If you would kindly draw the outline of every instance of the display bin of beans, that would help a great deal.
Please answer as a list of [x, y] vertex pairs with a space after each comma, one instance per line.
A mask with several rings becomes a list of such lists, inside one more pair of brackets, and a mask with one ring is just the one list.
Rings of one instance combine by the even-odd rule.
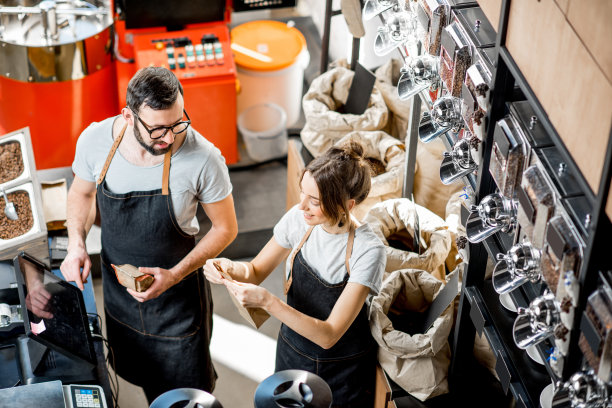
[[[19, 252], [24, 251], [48, 264], [49, 258], [47, 231], [43, 211], [41, 189], [37, 176], [30, 135], [27, 127], [0, 137], [0, 260], [12, 260]], [[10, 212], [9, 207], [15, 210]]]
[[29, 156], [28, 151], [25, 147], [30, 145], [29, 133], [22, 130], [5, 135], [0, 137], [0, 187], [6, 188], [13, 185], [20, 184], [31, 179], [31, 167], [30, 163], [33, 162], [33, 158]]
[[485, 133], [484, 118], [488, 109], [491, 84], [492, 74], [490, 68], [477, 54], [474, 64], [469, 67], [466, 72], [465, 82], [462, 86], [461, 97], [463, 101], [462, 114], [466, 127], [482, 142], [485, 138]]
[[516, 188], [521, 184], [522, 175], [529, 158], [530, 148], [523, 131], [515, 118], [511, 115], [507, 115], [495, 124], [493, 145], [491, 153], [489, 168], [492, 177], [500, 191], [506, 197], [513, 198], [515, 195]]
[[548, 223], [554, 212], [554, 209], [557, 203], [557, 194], [551, 182], [546, 175], [546, 172], [537, 158], [535, 154], [535, 160], [532, 160], [532, 165], [526, 169], [523, 174], [521, 183], [518, 187], [516, 193], [519, 204], [517, 214], [517, 220], [522, 229], [524, 235], [536, 248], [541, 249], [544, 243], [545, 233]]
[[450, 9], [445, 0], [419, 0], [416, 9], [417, 19], [421, 28], [421, 40], [424, 52], [435, 56], [439, 56], [441, 35], [444, 28], [447, 22]]
[[579, 271], [584, 249], [584, 246], [574, 225], [570, 220], [567, 214], [560, 205], [555, 210], [555, 215], [550, 220], [547, 227], [545, 241], [542, 251], [540, 268], [545, 282], [553, 293], [558, 294], [560, 287], [566, 284], [566, 280], [571, 280], [571, 276], [566, 276], [567, 272], [574, 275]]
[[441, 37], [440, 58], [440, 74], [446, 88], [452, 96], [461, 97], [462, 87], [467, 69], [472, 63], [472, 50], [468, 41], [457, 22], [453, 22], [443, 30]]

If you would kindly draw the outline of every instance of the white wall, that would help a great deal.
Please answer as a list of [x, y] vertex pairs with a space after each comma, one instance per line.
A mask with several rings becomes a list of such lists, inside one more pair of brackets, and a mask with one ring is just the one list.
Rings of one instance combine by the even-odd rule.
[[[329, 51], [329, 62], [342, 58], [350, 59], [350, 55], [352, 39], [342, 15], [338, 15], [331, 18], [331, 29]], [[373, 52], [373, 45], [376, 34], [377, 27], [381, 24], [380, 19], [376, 18], [364, 23], [366, 34], [361, 40], [360, 47], [360, 55], [359, 62], [367, 68], [372, 69], [381, 65], [393, 57], [399, 58], [399, 55], [396, 51], [384, 57], [378, 57]], [[321, 37], [323, 36], [323, 28], [325, 13], [325, 0], [299, 0], [298, 5], [298, 12], [303, 15], [311, 15], [314, 23], [318, 30]], [[340, 0], [333, 0], [332, 5], [334, 10], [340, 10]]]

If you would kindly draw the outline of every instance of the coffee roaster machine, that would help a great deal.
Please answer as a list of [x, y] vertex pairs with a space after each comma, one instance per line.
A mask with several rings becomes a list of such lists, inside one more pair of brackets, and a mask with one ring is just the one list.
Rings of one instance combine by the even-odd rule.
[[230, 50], [228, 22], [231, 14], [231, 0], [172, 1], [172, 13], [168, 13], [169, 1], [57, 0], [0, 0], [0, 135], [26, 127], [30, 128], [37, 169], [44, 169], [71, 166], [78, 136], [91, 123], [117, 114], [124, 105], [127, 82], [138, 69], [151, 65], [168, 67], [177, 75], [184, 88], [185, 103], [194, 127], [221, 150], [228, 164], [238, 161], [236, 127], [236, 70]]

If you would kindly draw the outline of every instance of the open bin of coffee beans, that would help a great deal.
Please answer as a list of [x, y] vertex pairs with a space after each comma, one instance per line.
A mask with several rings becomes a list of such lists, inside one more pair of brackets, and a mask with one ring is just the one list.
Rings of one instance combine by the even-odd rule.
[[49, 258], [47, 235], [47, 230], [43, 213], [41, 189], [37, 176], [30, 135], [27, 127], [0, 137], [0, 260], [10, 260], [21, 251], [25, 251], [38, 258], [48, 262]]
[[18, 131], [7, 135], [0, 137], [0, 187], [7, 187], [13, 185], [20, 184], [31, 179], [30, 159], [26, 146], [29, 146], [29, 135], [22, 131]]

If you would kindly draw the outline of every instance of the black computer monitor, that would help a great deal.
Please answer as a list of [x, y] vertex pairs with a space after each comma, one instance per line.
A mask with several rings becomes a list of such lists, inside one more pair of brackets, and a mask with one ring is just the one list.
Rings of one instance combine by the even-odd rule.
[[185, 25], [192, 24], [224, 21], [224, 17], [226, 6], [226, 0], [176, 0], [172, 1], [164, 0], [118, 0], [115, 5], [122, 10], [127, 29], [138, 28], [161, 27], [166, 27], [171, 30], [181, 30]]
[[[23, 382], [31, 383], [53, 378], [74, 377], [87, 378], [97, 362], [82, 293], [78, 288], [56, 276], [40, 261], [23, 252], [13, 259], [26, 335], [18, 343], [21, 371]], [[62, 355], [53, 357], [50, 364], [45, 363], [49, 360], [47, 353], [54, 350]]]

